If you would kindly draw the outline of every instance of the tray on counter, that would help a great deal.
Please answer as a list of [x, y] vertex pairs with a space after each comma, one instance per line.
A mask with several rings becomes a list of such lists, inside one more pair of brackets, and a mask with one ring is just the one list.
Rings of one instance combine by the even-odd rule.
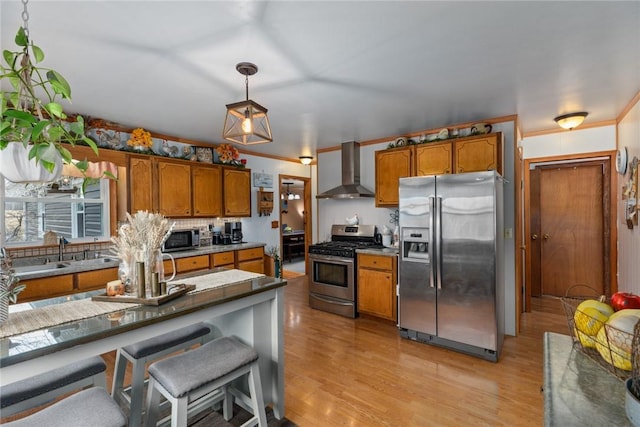
[[196, 288], [196, 286], [191, 284], [172, 284], [172, 285], [168, 294], [157, 296], [159, 297], [143, 298], [123, 295], [117, 296], [109, 296], [105, 294], [96, 295], [92, 297], [93, 301], [111, 302], [134, 303], [146, 305], [158, 306], [181, 296]]

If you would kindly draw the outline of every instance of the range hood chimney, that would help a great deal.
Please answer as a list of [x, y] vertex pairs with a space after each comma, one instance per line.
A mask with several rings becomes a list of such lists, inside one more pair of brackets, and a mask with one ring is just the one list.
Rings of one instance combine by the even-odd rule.
[[355, 198], [374, 197], [374, 193], [361, 185], [360, 184], [360, 158], [359, 143], [352, 141], [342, 143], [341, 151], [342, 161], [342, 185], [339, 186], [317, 195], [316, 198], [321, 199], [334, 198], [332, 199]]

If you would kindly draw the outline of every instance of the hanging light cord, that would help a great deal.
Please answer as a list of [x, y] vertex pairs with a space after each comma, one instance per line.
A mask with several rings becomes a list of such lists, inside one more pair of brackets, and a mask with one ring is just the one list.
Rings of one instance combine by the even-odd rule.
[[23, 20], [23, 26], [25, 34], [28, 39], [29, 33], [28, 24], [29, 18], [29, 14], [27, 8], [28, 0], [21, 0], [21, 1], [23, 5], [23, 10], [21, 14], [21, 16]]
[[246, 100], [249, 100], [248, 91], [248, 75], [245, 75], [245, 79], [246, 95]]

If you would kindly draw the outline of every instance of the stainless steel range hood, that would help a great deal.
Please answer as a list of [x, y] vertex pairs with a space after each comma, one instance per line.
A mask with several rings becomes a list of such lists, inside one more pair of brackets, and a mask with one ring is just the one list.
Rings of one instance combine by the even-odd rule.
[[342, 153], [342, 185], [339, 186], [317, 195], [316, 198], [321, 199], [334, 198], [332, 199], [355, 198], [374, 197], [374, 193], [360, 184], [360, 157], [359, 144], [354, 141], [342, 143], [341, 151]]

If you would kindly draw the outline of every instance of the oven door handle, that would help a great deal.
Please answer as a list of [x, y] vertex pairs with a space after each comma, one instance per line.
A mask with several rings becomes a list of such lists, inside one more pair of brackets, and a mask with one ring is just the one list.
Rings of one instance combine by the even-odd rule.
[[345, 302], [332, 298], [324, 297], [320, 295], [312, 294], [310, 294], [310, 297], [332, 304], [346, 306], [351, 306], [354, 304], [351, 302]]
[[309, 254], [309, 259], [313, 261], [326, 262], [332, 262], [340, 264], [353, 264], [354, 260], [351, 258], [347, 258], [330, 255]]

